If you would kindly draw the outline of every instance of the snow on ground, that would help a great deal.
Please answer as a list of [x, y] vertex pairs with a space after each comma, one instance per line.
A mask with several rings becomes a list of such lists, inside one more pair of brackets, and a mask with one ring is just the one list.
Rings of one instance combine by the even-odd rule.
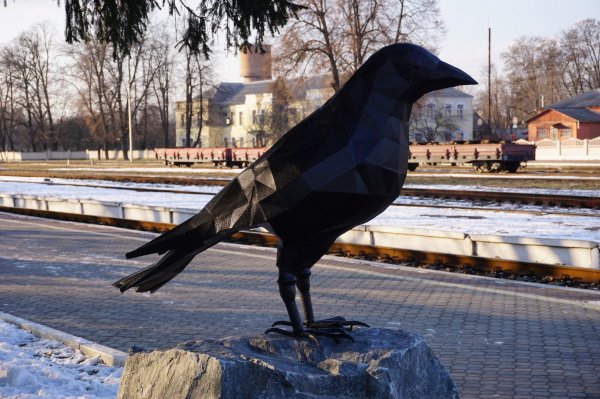
[[[19, 182], [42, 183], [48, 180], [55, 184], [82, 185], [80, 186], [99, 185], [106, 187], [139, 188], [162, 188], [172, 190], [203, 192], [217, 192], [223, 187], [217, 186], [193, 186], [187, 185], [143, 183], [127, 182], [118, 182], [103, 180], [47, 178], [36, 177], [0, 176], [0, 182]], [[534, 188], [524, 189], [504, 187], [492, 187], [480, 185], [436, 185], [414, 184], [405, 184], [404, 188], [434, 189], [464, 191], [480, 191], [503, 192], [537, 194], [570, 195], [583, 196], [600, 196], [600, 190], [586, 190], [582, 189], [578, 190], [568, 189], [562, 190], [552, 189]]]
[[122, 371], [122, 367], [110, 367], [103, 364], [98, 357], [86, 357], [79, 351], [50, 340], [36, 338], [31, 334], [12, 325], [0, 320], [0, 398], [8, 399], [59, 398], [86, 399], [115, 398], [117, 393]]
[[[414, 205], [390, 207], [368, 224], [462, 232], [472, 234], [489, 234], [566, 239], [573, 239], [600, 242], [600, 213], [596, 210], [588, 210], [589, 216], [556, 214], [543, 207], [504, 204], [505, 209], [514, 209], [536, 211], [529, 213], [504, 212], [500, 209], [488, 210], [472, 210], [445, 208], [436, 208], [428, 206], [433, 204], [470, 207], [467, 201], [454, 201], [401, 197], [397, 202]], [[69, 199], [86, 199], [177, 208], [200, 209], [211, 199], [213, 195], [140, 192], [110, 188], [99, 188], [79, 186], [65, 186], [57, 183], [50, 185], [9, 181], [0, 181], [0, 193], [55, 197]], [[466, 189], [467, 186], [418, 186], [420, 187]], [[201, 191], [220, 189], [215, 187], [195, 187]], [[193, 187], [173, 186], [179, 190]], [[556, 213], [556, 208], [551, 209]]]
[[182, 173], [189, 174], [187, 173], [196, 174], [217, 174], [230, 175], [234, 176], [240, 173], [243, 169], [229, 168], [209, 168], [211, 169], [204, 168], [160, 167], [145, 168], [143, 167], [130, 167], [108, 168], [99, 167], [97, 168], [51, 168], [48, 171], [76, 171], [99, 172], [118, 172], [125, 173], [129, 172], [152, 173]]

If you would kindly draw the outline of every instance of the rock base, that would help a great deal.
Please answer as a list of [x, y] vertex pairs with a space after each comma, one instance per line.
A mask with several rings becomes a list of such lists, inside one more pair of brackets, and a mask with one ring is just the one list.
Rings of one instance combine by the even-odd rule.
[[222, 399], [253, 398], [419, 398], [458, 398], [458, 390], [448, 373], [421, 336], [397, 330], [370, 328], [359, 328], [351, 333], [355, 341], [344, 340], [337, 344], [330, 338], [320, 338], [320, 346], [309, 340], [296, 340], [274, 334], [248, 338], [229, 338], [222, 341], [202, 340], [183, 343], [172, 349], [132, 354], [127, 358], [118, 397], [123, 399], [142, 398], [218, 398]]

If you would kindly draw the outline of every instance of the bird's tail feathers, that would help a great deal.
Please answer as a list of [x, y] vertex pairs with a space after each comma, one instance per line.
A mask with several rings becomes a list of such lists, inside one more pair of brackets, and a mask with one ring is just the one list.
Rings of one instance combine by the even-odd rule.
[[185, 231], [177, 226], [177, 227], [157, 237], [134, 250], [126, 253], [126, 258], [129, 259], [155, 253], [162, 254], [179, 246], [181, 246], [181, 241], [185, 240], [184, 235], [193, 236], [198, 241], [202, 241], [202, 237], [198, 234], [199, 229]]
[[148, 292], [153, 293], [184, 270], [187, 266], [197, 254], [209, 248], [218, 242], [207, 243], [201, 247], [193, 251], [185, 249], [177, 249], [168, 251], [159, 261], [124, 278], [112, 284], [122, 292], [136, 286], [136, 292]]

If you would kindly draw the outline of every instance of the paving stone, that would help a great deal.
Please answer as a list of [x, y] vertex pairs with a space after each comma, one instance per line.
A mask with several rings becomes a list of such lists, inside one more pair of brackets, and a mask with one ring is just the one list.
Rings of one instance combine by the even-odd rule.
[[[495, 397], [506, 398], [523, 397], [532, 398], [598, 397], [600, 365], [600, 309], [585, 306], [586, 301], [600, 301], [599, 293], [440, 273], [400, 267], [383, 268], [376, 264], [326, 256], [314, 268], [312, 285], [315, 309], [319, 317], [344, 316], [358, 319], [378, 327], [397, 328], [421, 334], [450, 372], [464, 398]], [[0, 310], [123, 351], [134, 345], [151, 349], [171, 346], [191, 339], [217, 339], [227, 336], [260, 334], [275, 320], [287, 317], [276, 287], [275, 252], [271, 249], [221, 244], [197, 257], [187, 270], [154, 295], [130, 293], [121, 294], [109, 284], [149, 263], [157, 257], [127, 261], [123, 255], [151, 238], [150, 234], [110, 228], [0, 214]]]

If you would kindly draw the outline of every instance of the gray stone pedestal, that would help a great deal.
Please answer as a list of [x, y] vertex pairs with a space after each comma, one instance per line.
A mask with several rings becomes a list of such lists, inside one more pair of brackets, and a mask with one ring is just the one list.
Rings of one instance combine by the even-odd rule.
[[320, 346], [309, 340], [296, 340], [274, 334], [248, 338], [229, 338], [222, 341], [202, 340], [183, 343], [172, 349], [138, 353], [129, 356], [126, 362], [118, 397], [123, 399], [144, 398], [168, 398], [172, 399], [217, 398], [225, 399], [254, 398], [458, 398], [458, 390], [444, 367], [435, 356], [421, 336], [403, 331], [372, 328], [360, 328], [351, 333], [355, 341], [344, 340], [337, 344], [330, 338], [320, 338]]

